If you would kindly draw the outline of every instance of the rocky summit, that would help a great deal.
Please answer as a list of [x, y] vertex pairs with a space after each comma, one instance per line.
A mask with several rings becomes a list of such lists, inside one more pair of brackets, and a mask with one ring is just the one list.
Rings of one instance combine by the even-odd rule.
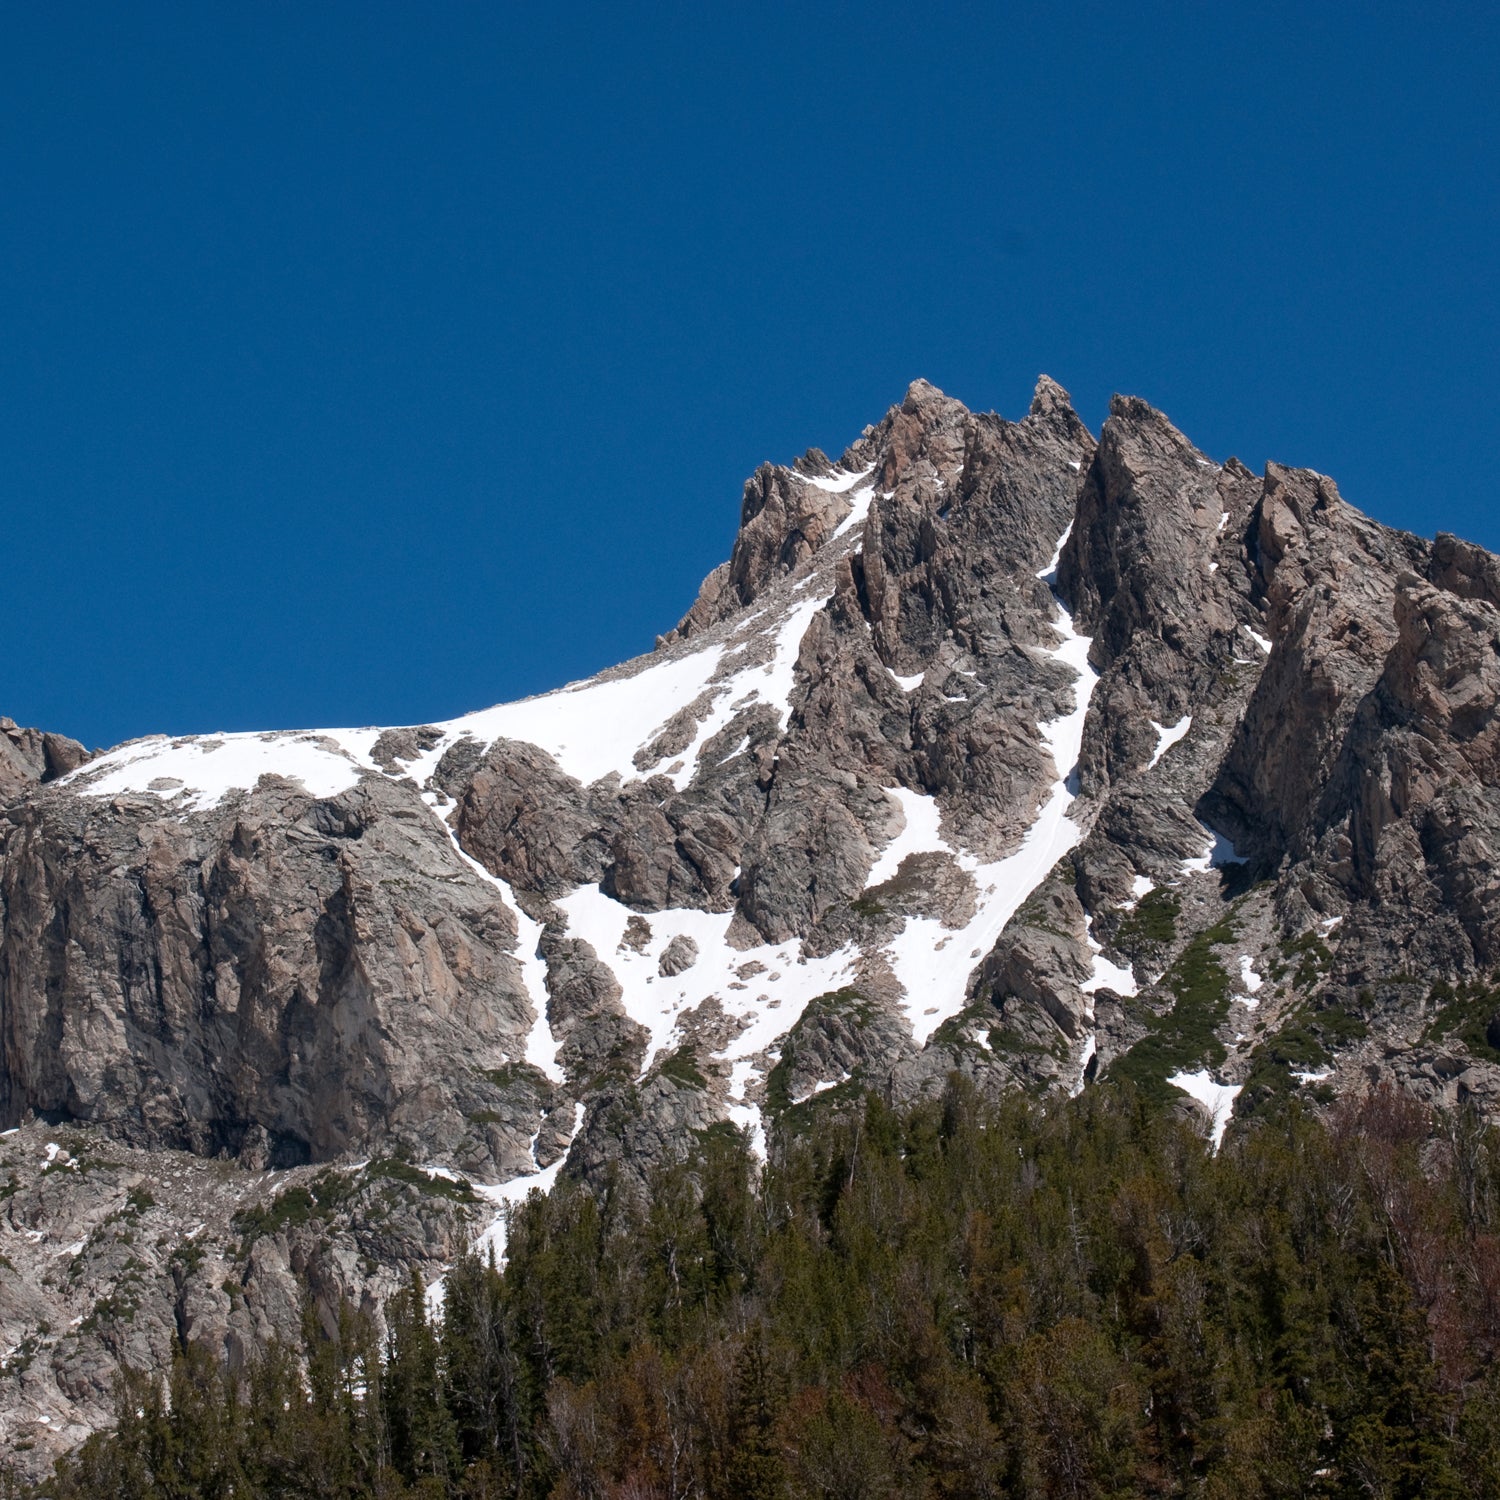
[[922, 380], [835, 461], [817, 450], [749, 478], [733, 552], [651, 653], [554, 693], [430, 725], [141, 739], [95, 755], [63, 738], [0, 721], [0, 1451], [33, 1471], [109, 1418], [113, 1370], [163, 1367], [177, 1338], [241, 1362], [273, 1336], [295, 1339], [305, 1296], [328, 1318], [343, 1299], [373, 1310], [415, 1269], [429, 1285], [474, 1235], [503, 1249], [505, 1205], [562, 1174], [630, 1191], [710, 1129], [740, 1128], [763, 1156], [874, 1091], [899, 1104], [937, 1095], [956, 1071], [987, 1093], [1073, 1094], [1117, 1079], [1193, 1114], [1213, 1140], [1293, 1092], [1315, 1105], [1385, 1079], [1428, 1100], [1500, 1109], [1500, 559], [1446, 534], [1430, 541], [1376, 524], [1314, 471], [1211, 459], [1144, 401], [1118, 397], [1097, 440], [1046, 376], [1021, 421], [974, 413]]

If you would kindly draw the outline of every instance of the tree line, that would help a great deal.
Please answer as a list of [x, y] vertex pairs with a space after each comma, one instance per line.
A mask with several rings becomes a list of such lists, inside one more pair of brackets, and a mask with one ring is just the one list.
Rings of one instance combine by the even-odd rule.
[[417, 1280], [389, 1303], [384, 1334], [346, 1308], [331, 1328], [308, 1314], [303, 1349], [272, 1347], [245, 1371], [227, 1372], [204, 1350], [181, 1349], [167, 1380], [122, 1375], [115, 1428], [92, 1438], [29, 1494], [39, 1497], [515, 1497], [519, 1500], [880, 1500], [884, 1497], [1467, 1497], [1500, 1493], [1500, 1139], [1472, 1109], [1439, 1116], [1385, 1088], [1318, 1116], [1295, 1105], [1238, 1126], [1214, 1155], [1188, 1121], [1121, 1086], [1097, 1086], [1072, 1101], [986, 1103], [955, 1078], [942, 1101], [897, 1111], [871, 1095], [861, 1112], [787, 1145], [763, 1168], [731, 1127], [705, 1132], [689, 1159], [659, 1173], [645, 1200], [616, 1186], [594, 1193], [566, 1182], [514, 1211], [503, 1269], [469, 1256], [447, 1277], [442, 1318], [430, 1317]]

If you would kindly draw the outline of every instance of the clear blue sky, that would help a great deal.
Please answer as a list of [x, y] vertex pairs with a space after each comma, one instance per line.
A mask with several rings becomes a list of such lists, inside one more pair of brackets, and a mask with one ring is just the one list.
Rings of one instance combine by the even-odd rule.
[[356, 3], [151, 4], [6, 7], [0, 14], [0, 530], [5, 582], [0, 712], [102, 745], [145, 732], [421, 721], [544, 689], [650, 647], [731, 545], [742, 481], [759, 460], [841, 448], [921, 374], [973, 406], [1021, 415], [1039, 370], [1059, 378], [1096, 429], [1114, 389], [1146, 396], [1212, 454], [1315, 465], [1383, 521], [1500, 544], [1493, 464], [1500, 434], [1499, 52], [1493, 6], [530, 6]]

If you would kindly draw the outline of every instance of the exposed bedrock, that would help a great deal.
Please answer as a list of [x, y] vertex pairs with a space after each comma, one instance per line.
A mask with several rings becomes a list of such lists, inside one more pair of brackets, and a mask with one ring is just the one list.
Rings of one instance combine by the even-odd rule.
[[383, 1140], [494, 1172], [528, 1164], [538, 1108], [520, 1109], [486, 1074], [522, 1051], [534, 1017], [514, 955], [517, 925], [493, 886], [466, 866], [409, 784], [370, 778], [331, 802], [267, 780], [207, 815], [163, 818], [157, 797], [94, 799], [60, 786], [11, 805], [0, 822], [0, 1117], [12, 1124], [25, 1110], [105, 1124], [135, 1144], [258, 1155], [275, 1166], [324, 1159]]

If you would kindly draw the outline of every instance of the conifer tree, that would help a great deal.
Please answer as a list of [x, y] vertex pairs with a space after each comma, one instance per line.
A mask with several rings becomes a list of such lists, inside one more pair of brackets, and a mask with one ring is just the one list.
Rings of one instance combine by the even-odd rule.
[[422, 1481], [440, 1495], [458, 1468], [459, 1453], [456, 1427], [445, 1399], [442, 1348], [439, 1332], [428, 1317], [425, 1292], [418, 1274], [413, 1270], [406, 1286], [391, 1299], [387, 1309], [387, 1349], [382, 1388], [392, 1467], [408, 1481]]

